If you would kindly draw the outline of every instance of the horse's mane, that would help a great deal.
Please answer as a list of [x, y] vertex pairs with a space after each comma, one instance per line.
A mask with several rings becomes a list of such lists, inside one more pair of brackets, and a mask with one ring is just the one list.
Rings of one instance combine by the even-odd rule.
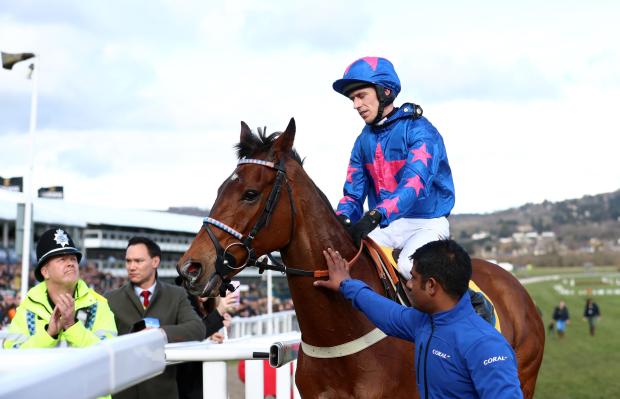
[[[258, 153], [268, 152], [271, 148], [277, 138], [282, 132], [275, 132], [269, 135], [266, 132], [266, 127], [262, 128], [258, 127], [258, 134], [254, 133], [251, 134], [246, 141], [241, 141], [234, 146], [237, 151], [238, 160], [244, 157], [249, 158]], [[303, 167], [303, 161], [295, 149], [292, 149], [289, 155]]]
[[[241, 141], [234, 146], [237, 151], [238, 160], [244, 157], [251, 157], [258, 153], [268, 152], [277, 138], [282, 132], [275, 132], [267, 136], [266, 127], [262, 128], [258, 127], [258, 134], [254, 133], [254, 132], [249, 136], [247, 141]], [[310, 179], [321, 198], [328, 207], [333, 210], [328, 198], [318, 186]], [[292, 149], [289, 155], [303, 167], [303, 161], [296, 150]]]

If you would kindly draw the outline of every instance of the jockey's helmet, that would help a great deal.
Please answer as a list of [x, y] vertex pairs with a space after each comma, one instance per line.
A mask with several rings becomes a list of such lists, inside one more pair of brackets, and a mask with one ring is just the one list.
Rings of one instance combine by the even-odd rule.
[[[332, 87], [335, 91], [348, 97], [351, 92], [359, 88], [371, 86], [375, 86], [379, 100], [386, 105], [392, 103], [401, 89], [400, 81], [391, 62], [385, 58], [377, 57], [364, 57], [357, 60], [347, 67], [342, 78], [334, 82]], [[384, 88], [390, 89], [391, 94], [387, 97], [384, 93]]]

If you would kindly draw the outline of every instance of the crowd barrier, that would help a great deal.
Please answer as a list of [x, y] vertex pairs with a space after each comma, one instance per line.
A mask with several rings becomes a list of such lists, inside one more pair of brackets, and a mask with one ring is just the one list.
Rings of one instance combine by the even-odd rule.
[[[161, 330], [153, 329], [104, 341], [100, 344], [85, 348], [28, 349], [18, 350], [0, 350], [0, 398], [44, 398], [48, 399], [85, 398], [92, 398], [118, 392], [128, 387], [162, 373], [166, 365], [165, 358], [165, 336]], [[1, 332], [0, 341], [7, 336], [7, 332]]]
[[299, 328], [294, 310], [290, 310], [269, 314], [247, 317], [233, 317], [230, 329], [228, 333], [228, 338], [239, 338], [249, 336], [259, 336], [284, 333], [294, 331], [299, 331]]
[[167, 344], [164, 335], [158, 328], [118, 337], [87, 348], [73, 348], [0, 350], [0, 398], [25, 398], [44, 397], [49, 399], [82, 398], [92, 398], [118, 392], [128, 387], [162, 373], [166, 365], [190, 361], [203, 361], [203, 394], [205, 399], [228, 399], [229, 393], [227, 382], [227, 362], [245, 360], [245, 399], [262, 399], [264, 386], [263, 360], [268, 359], [271, 366], [276, 368], [276, 399], [300, 398], [294, 382], [294, 374], [301, 333], [295, 332], [227, 340], [222, 344], [216, 344], [211, 341], [177, 343]]
[[[301, 336], [299, 332], [291, 332], [281, 334], [257, 337], [249, 337], [229, 340], [220, 345], [208, 341], [198, 342], [176, 343], [166, 345], [166, 360], [170, 363], [193, 361], [203, 361], [203, 399], [227, 399], [229, 395], [227, 372], [227, 362], [245, 360], [245, 399], [263, 399], [264, 381], [263, 360], [268, 359], [271, 367], [278, 367], [276, 374], [276, 399], [282, 399], [301, 398], [294, 382], [294, 375], [299, 344]], [[290, 367], [285, 367], [292, 361], [293, 363], [292, 374]]]

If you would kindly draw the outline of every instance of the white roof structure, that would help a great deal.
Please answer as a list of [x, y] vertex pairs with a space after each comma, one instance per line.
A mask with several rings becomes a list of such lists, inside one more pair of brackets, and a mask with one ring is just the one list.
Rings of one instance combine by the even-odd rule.
[[[189, 233], [197, 233], [202, 226], [203, 218], [195, 216], [175, 214], [161, 211], [113, 208], [74, 203], [65, 200], [41, 198], [33, 198], [33, 219], [35, 223], [54, 224], [65, 226], [87, 227], [87, 225], [104, 225], [120, 226]], [[11, 192], [0, 189], [0, 220], [17, 220], [17, 204], [25, 202], [23, 193]]]

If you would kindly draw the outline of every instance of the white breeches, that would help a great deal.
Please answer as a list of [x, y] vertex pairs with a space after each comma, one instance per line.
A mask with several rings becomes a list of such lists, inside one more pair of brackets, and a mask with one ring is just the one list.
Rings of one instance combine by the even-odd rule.
[[449, 223], [446, 217], [442, 217], [431, 219], [422, 219], [402, 218], [394, 221], [386, 227], [381, 229], [377, 228], [368, 235], [380, 245], [401, 250], [397, 263], [399, 270], [403, 276], [409, 279], [411, 275], [412, 261], [408, 259], [418, 248], [429, 242], [441, 239], [445, 239], [449, 238]]

